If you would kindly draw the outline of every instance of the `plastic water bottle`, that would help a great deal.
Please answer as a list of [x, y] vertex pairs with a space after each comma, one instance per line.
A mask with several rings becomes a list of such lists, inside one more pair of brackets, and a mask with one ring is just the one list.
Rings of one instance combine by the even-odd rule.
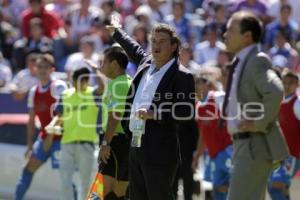
[[140, 119], [136, 119], [135, 121], [133, 133], [132, 137], [131, 146], [134, 147], [141, 147], [141, 140], [144, 130], [145, 125], [145, 121], [144, 121]]

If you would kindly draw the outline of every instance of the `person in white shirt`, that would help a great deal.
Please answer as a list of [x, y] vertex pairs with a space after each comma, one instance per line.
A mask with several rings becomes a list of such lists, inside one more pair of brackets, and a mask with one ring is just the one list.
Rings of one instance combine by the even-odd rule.
[[10, 67], [5, 61], [2, 55], [1, 50], [0, 53], [0, 89], [1, 89], [9, 85], [9, 84], [12, 79], [12, 72]]
[[[70, 81], [71, 82], [72, 73], [77, 70], [84, 67], [88, 68], [91, 72], [93, 71], [89, 65], [85, 62], [85, 60], [89, 60], [94, 64], [98, 63], [99, 57], [99, 56], [94, 50], [94, 40], [93, 38], [89, 36], [84, 36], [80, 41], [80, 52], [77, 52], [70, 55], [67, 60], [65, 66], [65, 70], [67, 74], [69, 82]], [[96, 83], [94, 73], [91, 73], [90, 76], [91, 76], [89, 82], [92, 85], [96, 85]]]
[[38, 83], [37, 72], [37, 66], [36, 62], [38, 58], [38, 54], [34, 53], [32, 53], [27, 56], [26, 61], [26, 68], [18, 72], [15, 76], [12, 81], [11, 87], [13, 98], [18, 101], [22, 101], [26, 96], [28, 92], [31, 88], [32, 87]]
[[195, 47], [194, 56], [195, 60], [198, 64], [202, 64], [213, 61], [216, 61], [218, 57], [218, 55], [220, 51], [225, 49], [225, 44], [220, 41], [216, 40], [218, 39], [217, 32], [217, 27], [214, 25], [212, 25], [205, 28], [204, 34], [206, 38], [206, 40], [197, 44]]
[[125, 32], [120, 29], [119, 19], [112, 18], [112, 26], [108, 27], [113, 36], [114, 40], [119, 43], [126, 52], [130, 59], [137, 65], [139, 70], [136, 75], [129, 90], [126, 100], [125, 112], [121, 123], [125, 133], [132, 137], [130, 150], [129, 169], [129, 188], [131, 200], [174, 200], [173, 189], [173, 182], [179, 161], [179, 141], [177, 133], [178, 125], [194, 120], [195, 104], [195, 91], [193, 75], [184, 67], [180, 65], [178, 58], [179, 56], [180, 40], [175, 31], [172, 27], [166, 24], [159, 24], [152, 30], [151, 39], [151, 55], [147, 54], [138, 43], [129, 37]]
[[193, 54], [192, 49], [189, 44], [185, 43], [187, 44], [183, 44], [182, 47], [179, 58], [182, 65], [189, 69], [193, 74], [195, 74], [200, 71], [201, 66], [195, 62], [193, 58]]
[[300, 12], [296, 12], [300, 9], [300, 1], [296, 0], [269, 0], [268, 5], [267, 3], [268, 7], [267, 12], [269, 16], [270, 16], [274, 19], [278, 20], [280, 17], [280, 7], [284, 4], [290, 4], [292, 7], [294, 11], [292, 14], [291, 19], [299, 24], [300, 24]]
[[72, 40], [77, 41], [79, 41], [82, 37], [87, 35], [89, 34], [91, 30], [91, 26], [94, 21], [99, 19], [103, 17], [103, 15], [104, 15], [102, 10], [96, 7], [91, 5], [90, 0], [81, 0], [80, 3], [74, 4], [67, 12], [65, 20], [69, 22], [71, 26], [71, 36]]

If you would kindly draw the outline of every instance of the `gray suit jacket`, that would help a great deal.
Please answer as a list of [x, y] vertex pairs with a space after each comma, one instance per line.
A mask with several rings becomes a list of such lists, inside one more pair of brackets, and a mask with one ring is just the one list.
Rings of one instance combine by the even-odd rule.
[[[283, 86], [281, 81], [279, 78], [271, 68], [271, 61], [267, 55], [258, 51], [257, 46], [251, 50], [242, 64], [242, 70], [238, 84], [237, 96], [238, 100], [241, 104], [242, 109], [246, 114], [246, 116], [257, 117], [254, 121], [254, 129], [253, 131], [262, 133], [265, 135], [266, 143], [270, 152], [270, 159], [274, 161], [284, 160], [288, 155], [288, 149], [277, 119], [280, 107], [280, 104], [283, 98]], [[263, 110], [259, 109], [263, 108]]]

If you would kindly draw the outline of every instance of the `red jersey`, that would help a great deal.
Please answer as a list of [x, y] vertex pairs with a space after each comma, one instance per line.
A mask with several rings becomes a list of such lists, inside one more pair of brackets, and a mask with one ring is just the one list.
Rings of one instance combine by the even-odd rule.
[[279, 122], [284, 135], [291, 155], [297, 158], [300, 158], [300, 121], [296, 116], [294, 110], [294, 105], [296, 101], [298, 98], [295, 93], [290, 101], [286, 102], [282, 102], [281, 104], [279, 116]]
[[[39, 119], [41, 124], [40, 136], [43, 140], [45, 138], [47, 134], [45, 130], [45, 128], [51, 121], [54, 114], [53, 112], [54, 106], [54, 105], [57, 101], [58, 100], [54, 97], [56, 96], [62, 92], [65, 88], [64, 82], [60, 81], [52, 81], [46, 89], [42, 90], [40, 85], [37, 86], [33, 88], [30, 92], [29, 97], [29, 103], [33, 105], [29, 105], [29, 108], [32, 108]], [[59, 136], [55, 135], [53, 138], [57, 140], [61, 138], [61, 136]]]
[[197, 121], [201, 136], [204, 142], [204, 145], [207, 147], [209, 156], [212, 158], [216, 157], [218, 153], [222, 151], [227, 147], [232, 144], [231, 138], [230, 137], [227, 131], [227, 129], [226, 125], [222, 127], [219, 127], [220, 111], [216, 102], [215, 97], [215, 92], [210, 92], [208, 96], [207, 102], [203, 104], [199, 103], [198, 103], [196, 107], [197, 109]]
[[46, 9], [42, 8], [41, 14], [37, 15], [33, 14], [31, 9], [29, 9], [25, 10], [22, 14], [22, 35], [28, 38], [30, 34], [30, 20], [33, 18], [37, 17], [41, 19], [43, 27], [44, 35], [52, 39], [57, 35], [57, 30], [61, 27], [63, 23], [62, 22], [56, 14], [45, 10]]

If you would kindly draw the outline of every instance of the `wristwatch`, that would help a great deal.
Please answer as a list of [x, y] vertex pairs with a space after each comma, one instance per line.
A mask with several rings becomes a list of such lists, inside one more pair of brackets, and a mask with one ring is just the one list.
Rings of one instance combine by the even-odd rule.
[[101, 145], [106, 146], [110, 146], [110, 142], [104, 139], [101, 144]]

